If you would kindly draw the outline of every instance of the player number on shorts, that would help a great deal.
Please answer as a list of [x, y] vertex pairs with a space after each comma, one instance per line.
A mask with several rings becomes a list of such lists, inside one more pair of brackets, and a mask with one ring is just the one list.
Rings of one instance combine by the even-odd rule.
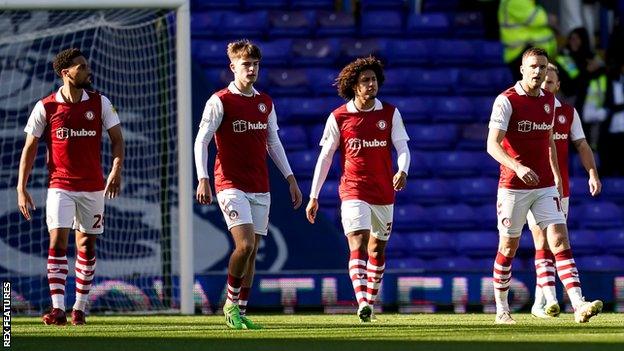
[[95, 223], [94, 223], [92, 228], [94, 229], [98, 229], [102, 227], [102, 215], [98, 214], [96, 215], [94, 215]]
[[553, 199], [555, 202], [557, 207], [557, 211], [560, 212], [562, 211], [561, 206], [560, 199], [557, 197], [553, 197]]

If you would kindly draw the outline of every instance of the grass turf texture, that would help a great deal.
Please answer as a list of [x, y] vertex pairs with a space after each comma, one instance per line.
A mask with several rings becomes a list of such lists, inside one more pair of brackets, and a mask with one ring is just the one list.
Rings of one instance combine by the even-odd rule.
[[451, 350], [458, 351], [481, 350], [567, 350], [624, 350], [624, 314], [608, 313], [601, 314], [585, 324], [574, 323], [572, 314], [563, 314], [560, 318], [545, 320], [535, 318], [528, 314], [515, 313], [514, 317], [519, 324], [511, 326], [493, 324], [494, 314], [416, 314], [412, 315], [380, 314], [377, 322], [361, 324], [355, 315], [326, 315], [316, 314], [294, 315], [252, 315], [253, 321], [263, 324], [264, 330], [227, 330], [223, 315], [207, 316], [87, 316], [88, 325], [77, 327], [69, 325], [63, 327], [43, 325], [40, 318], [26, 317], [14, 317], [12, 323], [12, 341], [11, 350], [116, 350], [297, 350], [338, 350], [342, 351], [353, 350]]

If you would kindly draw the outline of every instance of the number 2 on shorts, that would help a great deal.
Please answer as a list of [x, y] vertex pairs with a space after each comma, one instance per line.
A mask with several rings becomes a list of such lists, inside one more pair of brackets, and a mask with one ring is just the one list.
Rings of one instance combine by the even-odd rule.
[[557, 211], [560, 212], [562, 211], [561, 206], [560, 199], [557, 197], [553, 197], [553, 199], [555, 202], [557, 207]]
[[102, 224], [102, 215], [100, 214], [96, 214], [98, 215], [94, 215], [95, 223], [94, 223], [92, 228], [94, 229], [98, 229], [101, 228]]

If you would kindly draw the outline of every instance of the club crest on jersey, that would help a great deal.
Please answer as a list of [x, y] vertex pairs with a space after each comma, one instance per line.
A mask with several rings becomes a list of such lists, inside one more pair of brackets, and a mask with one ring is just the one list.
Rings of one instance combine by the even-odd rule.
[[501, 222], [504, 227], [509, 228], [511, 227], [511, 222], [510, 218], [503, 218]]
[[558, 119], [559, 123], [564, 124], [565, 124], [566, 120], [566, 119], [565, 115], [559, 115], [557, 119]]
[[385, 130], [387, 128], [387, 124], [385, 120], [380, 120], [376, 123], [376, 127], [377, 126], [379, 130]]
[[228, 214], [228, 215], [231, 220], [236, 220], [238, 217], [238, 212], [234, 210], [231, 210]]
[[88, 120], [93, 120], [95, 117], [95, 115], [93, 111], [87, 111], [84, 115], [84, 117]]
[[551, 111], [551, 108], [549, 104], [544, 104], [544, 110], [548, 115]]
[[259, 103], [258, 106], [258, 110], [262, 113], [266, 113], [267, 109], [267, 108], [266, 104], [262, 103]]

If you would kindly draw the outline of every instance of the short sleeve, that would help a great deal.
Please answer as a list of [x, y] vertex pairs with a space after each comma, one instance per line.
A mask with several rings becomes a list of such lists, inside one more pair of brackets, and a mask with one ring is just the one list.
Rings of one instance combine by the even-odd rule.
[[102, 122], [105, 129], [107, 130], [121, 123], [118, 115], [112, 104], [109, 99], [102, 95], [101, 97], [102, 105]]
[[39, 138], [41, 137], [44, 131], [47, 124], [46, 112], [42, 101], [40, 99], [36, 104], [31, 113], [24, 129], [24, 133], [25, 132]]
[[580, 117], [576, 109], [574, 109], [574, 114], [573, 121], [571, 125], [570, 138], [573, 142], [574, 141], [582, 139], [585, 139], [586, 137], [583, 130], [581, 122]]
[[506, 131], [509, 123], [512, 112], [512, 107], [510, 102], [508, 98], [503, 95], [499, 95], [494, 102], [490, 119], [488, 127]]
[[323, 146], [324, 144], [329, 143], [335, 146], [339, 145], [340, 135], [339, 128], [334, 115], [330, 114], [326, 123], [324, 131], [321, 139], [319, 145]]

